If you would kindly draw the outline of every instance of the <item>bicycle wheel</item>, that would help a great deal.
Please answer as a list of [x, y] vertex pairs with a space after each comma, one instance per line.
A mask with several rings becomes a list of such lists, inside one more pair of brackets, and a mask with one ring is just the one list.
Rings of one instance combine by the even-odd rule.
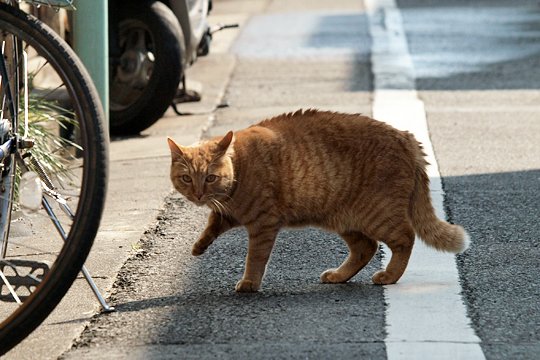
[[[107, 136], [103, 126], [103, 115], [96, 91], [83, 65], [66, 43], [49, 28], [35, 18], [15, 8], [0, 3], [0, 42], [2, 49], [0, 60], [0, 154], [1, 162], [0, 195], [0, 239], [2, 247], [0, 261], [0, 355], [11, 349], [37, 327], [50, 313], [60, 301], [75, 279], [89, 252], [98, 228], [105, 199], [107, 172]], [[28, 111], [24, 110], [25, 98], [28, 102]], [[9, 149], [2, 155], [2, 148]]]

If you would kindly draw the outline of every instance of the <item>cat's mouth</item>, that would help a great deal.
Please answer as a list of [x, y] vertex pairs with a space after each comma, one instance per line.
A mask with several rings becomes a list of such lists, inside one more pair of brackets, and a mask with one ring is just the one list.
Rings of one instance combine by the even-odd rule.
[[191, 197], [189, 200], [196, 205], [200, 207], [208, 204], [208, 199], [205, 197], [204, 197], [200, 199], [194, 198], [196, 197]]

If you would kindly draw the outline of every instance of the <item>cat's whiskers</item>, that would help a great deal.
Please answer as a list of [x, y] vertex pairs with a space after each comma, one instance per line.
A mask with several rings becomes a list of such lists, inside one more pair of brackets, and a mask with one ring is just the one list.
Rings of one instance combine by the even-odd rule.
[[215, 212], [219, 213], [221, 216], [221, 211], [217, 205], [216, 204], [214, 199], [210, 198], [208, 199], [209, 201], [208, 206]]
[[227, 200], [232, 200], [232, 198], [229, 194], [224, 192], [225, 193], [216, 193], [213, 195], [222, 196], [223, 196], [227, 198]]
[[220, 201], [216, 199], [215, 200], [223, 210], [222, 212], [224, 216], [225, 214], [230, 212], [230, 209], [224, 204]]
[[224, 217], [223, 211], [224, 211], [220, 205], [220, 203], [215, 199], [211, 199], [211, 201], [215, 208], [214, 211], [218, 213], [219, 214], [221, 219]]
[[226, 214], [230, 213], [230, 208], [229, 210], [228, 205], [226, 205], [218, 200], [213, 196], [209, 198], [209, 199], [216, 208], [217, 212], [222, 216], [226, 215]]
[[210, 196], [207, 199], [209, 203], [208, 204], [209, 207], [213, 210], [219, 213], [221, 213], [221, 209], [217, 203], [216, 202], [215, 198], [214, 198]]

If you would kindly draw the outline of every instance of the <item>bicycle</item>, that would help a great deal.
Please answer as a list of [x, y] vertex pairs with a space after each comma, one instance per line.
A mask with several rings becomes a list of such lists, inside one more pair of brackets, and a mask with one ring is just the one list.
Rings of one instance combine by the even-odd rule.
[[[20, 10], [17, 2], [9, 0], [0, 4], [0, 149], [0, 356], [10, 350], [43, 322], [64, 296], [84, 264], [98, 229], [104, 205], [107, 181], [108, 137], [103, 125], [103, 114], [98, 95], [83, 65], [68, 45], [47, 26], [36, 18]], [[33, 0], [26, 2], [50, 4], [53, 0]], [[70, 0], [54, 0], [56, 4], [72, 4]]]

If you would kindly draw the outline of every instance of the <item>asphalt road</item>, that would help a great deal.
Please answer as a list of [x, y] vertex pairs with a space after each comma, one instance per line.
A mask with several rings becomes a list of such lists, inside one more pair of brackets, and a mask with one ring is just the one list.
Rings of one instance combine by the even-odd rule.
[[[443, 179], [449, 220], [462, 224], [472, 234], [473, 246], [457, 259], [467, 311], [487, 359], [537, 359], [540, 355], [539, 207], [540, 203], [540, 91], [540, 7], [534, 1], [477, 1], [398, 1], [416, 74], [419, 95], [425, 103], [430, 134]], [[204, 226], [207, 210], [191, 205], [175, 194], [165, 199], [165, 206], [156, 226], [142, 237], [139, 249], [120, 271], [111, 300], [119, 311], [109, 315], [97, 315], [65, 358], [274, 358], [386, 359], [384, 288], [371, 285], [370, 275], [381, 267], [380, 255], [346, 285], [319, 284], [319, 273], [335, 266], [346, 256], [346, 248], [337, 236], [312, 229], [281, 232], [263, 284], [263, 291], [253, 295], [235, 295], [233, 286], [242, 274], [247, 241], [245, 232], [237, 229], [222, 236], [200, 259], [190, 256], [191, 245]], [[370, 114], [372, 84], [368, 23], [360, 1], [329, 1], [268, 1], [263, 11], [253, 13], [231, 50], [238, 58], [224, 99], [230, 106], [215, 112], [213, 125], [204, 133], [206, 137], [244, 127], [267, 116], [304, 107], [313, 107]], [[243, 1], [216, 2], [217, 12], [221, 3], [242, 7]]]

